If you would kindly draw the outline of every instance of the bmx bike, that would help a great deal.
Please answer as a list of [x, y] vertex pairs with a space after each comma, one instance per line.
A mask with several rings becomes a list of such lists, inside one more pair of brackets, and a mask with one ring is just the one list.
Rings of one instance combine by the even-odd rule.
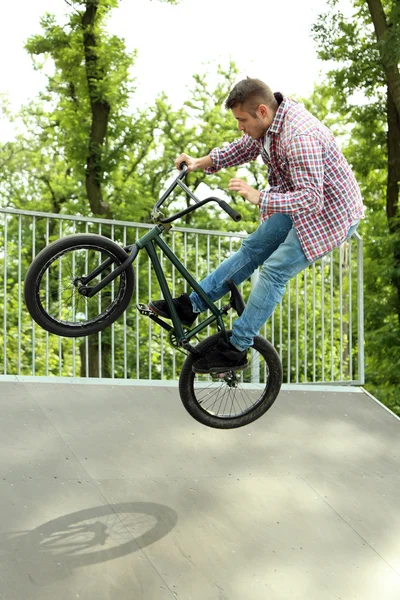
[[[232, 280], [226, 281], [231, 291], [229, 302], [220, 309], [216, 306], [162, 238], [162, 234], [171, 228], [174, 221], [210, 202], [215, 202], [236, 222], [242, 218], [228, 203], [215, 197], [199, 200], [183, 181], [187, 170], [186, 164], [182, 164], [179, 174], [154, 206], [151, 217], [156, 226], [134, 243], [123, 248], [107, 237], [95, 234], [77, 234], [66, 236], [51, 243], [38, 253], [29, 267], [24, 284], [24, 296], [27, 309], [36, 323], [48, 332], [65, 337], [82, 337], [97, 333], [107, 328], [122, 315], [129, 305], [134, 291], [135, 279], [133, 263], [141, 249], [147, 252], [171, 316], [172, 325], [159, 317], [145, 304], [137, 304], [138, 311], [168, 331], [170, 343], [187, 354], [179, 376], [179, 392], [183, 405], [193, 418], [207, 426], [224, 429], [240, 427], [256, 420], [270, 408], [279, 393], [282, 381], [282, 369], [279, 357], [273, 346], [261, 336], [255, 336], [246, 370], [228, 370], [224, 373], [202, 375], [193, 373], [192, 367], [194, 362], [211, 351], [221, 337], [228, 341], [230, 332], [225, 328], [223, 317], [232, 307], [240, 315], [246, 305], [236, 285]], [[211, 315], [192, 328], [185, 328], [177, 314], [170, 289], [157, 254], [157, 249], [162, 252], [207, 306]], [[159, 209], [177, 185], [181, 187], [195, 203], [171, 216], [164, 217]], [[216, 324], [217, 332], [194, 345], [190, 342], [203, 330], [211, 324]]]

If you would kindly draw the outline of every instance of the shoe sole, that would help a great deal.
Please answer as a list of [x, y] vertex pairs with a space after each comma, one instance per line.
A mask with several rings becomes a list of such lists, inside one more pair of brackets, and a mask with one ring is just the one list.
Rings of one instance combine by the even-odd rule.
[[194, 364], [192, 367], [192, 371], [197, 374], [201, 374], [222, 373], [226, 373], [232, 371], [234, 371], [243, 370], [247, 368], [249, 363], [247, 361], [245, 364], [235, 367], [216, 367], [209, 369], [196, 369]]
[[[165, 312], [160, 310], [161, 309], [156, 308], [152, 302], [151, 301], [148, 305], [151, 310], [156, 314], [161, 317], [171, 320], [172, 318], [170, 315]], [[189, 327], [193, 324], [193, 320], [191, 323], [181, 320], [182, 325]]]

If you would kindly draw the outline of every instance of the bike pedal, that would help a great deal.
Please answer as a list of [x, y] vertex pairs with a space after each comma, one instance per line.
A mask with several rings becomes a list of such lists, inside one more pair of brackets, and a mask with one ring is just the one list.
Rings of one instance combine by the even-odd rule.
[[172, 326], [161, 319], [158, 316], [148, 305], [139, 303], [136, 305], [140, 314], [146, 316], [169, 332], [173, 330]]
[[147, 316], [155, 315], [155, 314], [148, 305], [140, 303], [139, 302], [136, 306], [140, 314]]

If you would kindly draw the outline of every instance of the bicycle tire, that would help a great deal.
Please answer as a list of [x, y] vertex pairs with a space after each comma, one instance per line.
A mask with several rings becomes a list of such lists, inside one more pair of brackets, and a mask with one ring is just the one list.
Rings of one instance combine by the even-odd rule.
[[[77, 277], [81, 277], [86, 273], [78, 272], [80, 268], [88, 267], [89, 258], [97, 255], [93, 268], [106, 258], [112, 258], [115, 264], [121, 264], [127, 257], [125, 250], [108, 238], [94, 234], [74, 234], [54, 241], [39, 252], [28, 269], [24, 284], [24, 297], [27, 308], [34, 321], [48, 332], [65, 337], [84, 337], [106, 329], [122, 315], [128, 306], [134, 290], [134, 272], [131, 265], [97, 295], [90, 299], [78, 294], [72, 281]], [[60, 306], [63, 300], [72, 302], [72, 318], [77, 320], [79, 314], [80, 321], [66, 320], [59, 315], [64, 308]], [[77, 312], [75, 301], [79, 303], [78, 308], [85, 308], [84, 312]], [[58, 316], [48, 313], [53, 306]], [[76, 251], [82, 251], [75, 256], [67, 256]], [[53, 273], [58, 277], [54, 284], [52, 279]], [[106, 306], [110, 295], [112, 299], [109, 306]], [[100, 315], [96, 315], [96, 301]], [[64, 257], [64, 261], [57, 265], [58, 260]], [[71, 309], [66, 305], [64, 312]], [[114, 293], [117, 282], [118, 288]], [[68, 268], [72, 270], [68, 275]]]
[[[189, 354], [184, 363], [179, 378], [179, 391], [182, 403], [191, 416], [199, 422], [209, 427], [223, 429], [237, 428], [248, 424], [258, 419], [270, 408], [278, 396], [282, 382], [282, 368], [279, 356], [270, 342], [260, 336], [255, 336], [252, 348], [255, 352], [249, 358], [249, 365], [245, 371], [228, 372], [223, 379], [218, 374], [213, 377], [195, 374], [192, 370], [193, 364], [198, 357], [194, 354]], [[203, 355], [209, 352], [223, 334], [220, 332], [207, 338], [195, 347]], [[239, 414], [226, 413], [226, 408], [230, 405], [238, 404], [242, 397], [251, 403]], [[261, 384], [254, 384], [249, 380], [264, 374], [265, 381]], [[227, 383], [233, 375], [239, 380], [237, 387], [233, 387]], [[256, 363], [257, 357], [261, 358], [266, 365]], [[217, 403], [220, 409], [224, 404], [224, 412], [218, 412]], [[230, 391], [240, 389], [242, 395], [239, 399], [237, 391]], [[254, 397], [257, 399], [253, 402], [250, 400]]]

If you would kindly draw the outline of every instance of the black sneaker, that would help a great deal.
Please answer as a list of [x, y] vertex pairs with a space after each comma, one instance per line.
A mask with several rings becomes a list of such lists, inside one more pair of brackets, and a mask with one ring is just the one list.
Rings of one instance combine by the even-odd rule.
[[[184, 326], [191, 326], [198, 316], [198, 313], [193, 312], [193, 308], [188, 294], [186, 292], [177, 298], [173, 299], [173, 302], [176, 308], [178, 316]], [[150, 301], [149, 306], [154, 313], [164, 318], [171, 319], [168, 306], [166, 300], [158, 300], [154, 301]]]
[[248, 366], [247, 355], [247, 350], [240, 351], [222, 338], [218, 342], [215, 348], [211, 350], [208, 354], [195, 362], [192, 367], [193, 372], [198, 373], [223, 373], [228, 370], [243, 370]]

